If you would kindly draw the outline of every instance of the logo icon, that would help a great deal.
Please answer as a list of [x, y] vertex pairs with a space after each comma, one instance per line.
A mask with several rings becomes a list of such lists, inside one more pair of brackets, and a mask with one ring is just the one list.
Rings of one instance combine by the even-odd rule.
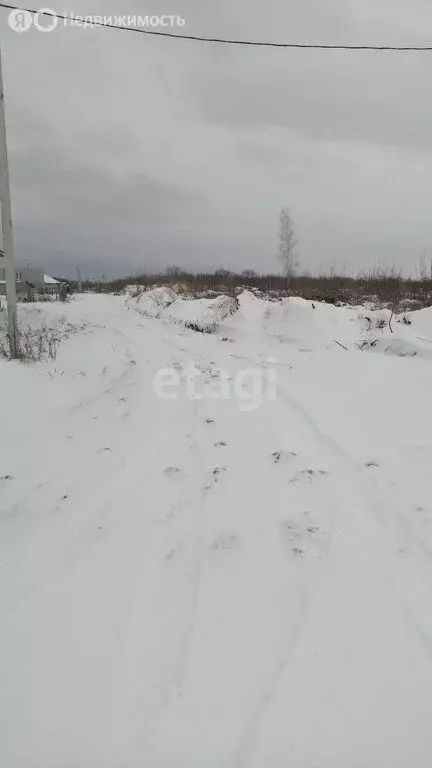
[[38, 31], [45, 33], [55, 30], [58, 25], [59, 21], [57, 14], [52, 9], [46, 8], [41, 8], [35, 13], [33, 21], [34, 25]]
[[32, 14], [27, 11], [18, 9], [14, 9], [9, 13], [8, 18], [8, 23], [10, 28], [15, 32], [20, 33], [28, 31], [32, 25]]

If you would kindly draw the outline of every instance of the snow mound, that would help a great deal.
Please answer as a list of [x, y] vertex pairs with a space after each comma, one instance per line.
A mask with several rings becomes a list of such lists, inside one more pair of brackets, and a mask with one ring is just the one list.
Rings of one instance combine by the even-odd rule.
[[132, 307], [141, 314], [147, 317], [156, 318], [160, 317], [161, 313], [177, 299], [176, 294], [169, 288], [165, 286], [161, 286], [128, 298], [126, 301], [127, 306]]
[[266, 322], [273, 308], [271, 302], [257, 297], [252, 291], [246, 290], [239, 295], [238, 299], [239, 305], [238, 324], [246, 326], [251, 331], [266, 328]]
[[236, 299], [223, 295], [213, 299], [197, 299], [187, 300], [178, 298], [167, 306], [159, 317], [170, 321], [201, 332], [210, 333], [214, 332], [218, 327], [222, 320], [236, 311], [238, 305]]
[[227, 296], [221, 295], [211, 299], [207, 298], [193, 299], [186, 297], [178, 296], [174, 290], [166, 286], [157, 287], [146, 291], [137, 292], [137, 286], [128, 286], [123, 290], [126, 296], [125, 305], [129, 308], [137, 311], [146, 317], [157, 318], [202, 332], [210, 333], [215, 331], [223, 319], [236, 311], [238, 304], [237, 299]]
[[127, 303], [131, 298], [137, 299], [145, 290], [144, 286], [133, 284], [124, 287], [121, 291], [121, 295], [125, 297]]
[[245, 291], [238, 297], [239, 309], [234, 318], [225, 324], [225, 329], [229, 335], [269, 336], [284, 344], [296, 344], [303, 351], [330, 346], [335, 338], [348, 343], [355, 343], [364, 323], [351, 308], [339, 308], [328, 304], [310, 301], [295, 297], [273, 300], [259, 298], [250, 291]]
[[427, 345], [421, 341], [416, 343], [414, 340], [394, 337], [392, 338], [386, 337], [362, 342], [358, 345], [362, 350], [381, 354], [385, 354], [400, 357], [416, 357], [432, 359], [432, 344]]
[[184, 283], [179, 282], [172, 285], [172, 290], [177, 294], [182, 294], [184, 295], [189, 293], [189, 289], [187, 285]]

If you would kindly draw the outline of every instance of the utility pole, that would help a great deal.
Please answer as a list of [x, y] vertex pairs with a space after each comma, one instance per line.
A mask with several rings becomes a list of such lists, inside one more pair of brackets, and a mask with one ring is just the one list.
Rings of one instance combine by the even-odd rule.
[[5, 274], [7, 308], [8, 318], [8, 331], [11, 357], [18, 357], [18, 331], [16, 301], [16, 282], [13, 243], [13, 238], [11, 204], [7, 147], [3, 79], [2, 73], [1, 50], [0, 51], [0, 198], [4, 256], [2, 260], [4, 264]]

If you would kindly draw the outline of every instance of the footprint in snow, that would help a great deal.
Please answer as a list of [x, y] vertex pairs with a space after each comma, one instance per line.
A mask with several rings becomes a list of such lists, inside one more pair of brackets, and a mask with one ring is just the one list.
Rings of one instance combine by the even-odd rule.
[[170, 561], [174, 559], [179, 553], [181, 549], [181, 544], [177, 544], [177, 545], [170, 549], [165, 556], [166, 560]]
[[303, 557], [305, 553], [300, 547], [293, 547], [292, 551], [295, 556], [298, 557]]
[[227, 467], [218, 466], [209, 471], [209, 475], [210, 481], [204, 486], [204, 490], [207, 491], [211, 489], [219, 480], [220, 476], [227, 471]]
[[330, 474], [326, 471], [320, 470], [313, 470], [309, 468], [296, 473], [291, 479], [290, 482], [292, 484], [296, 484], [300, 482], [304, 482], [311, 483], [320, 478], [326, 478]]
[[287, 461], [291, 460], [296, 457], [297, 457], [297, 453], [292, 451], [284, 450], [280, 450], [282, 451], [277, 451], [272, 454], [272, 459], [275, 464], [280, 463], [283, 461]]
[[320, 548], [319, 543], [326, 535], [318, 525], [311, 524], [309, 512], [304, 512], [301, 521], [286, 520], [281, 523], [279, 528], [281, 537], [290, 547], [290, 551], [297, 557], [302, 557], [308, 554], [316, 557], [320, 555]]
[[237, 536], [231, 534], [227, 535], [222, 535], [216, 538], [214, 542], [210, 546], [210, 550], [214, 552], [224, 551], [233, 549], [237, 545], [238, 541]]
[[182, 469], [176, 466], [170, 466], [165, 468], [164, 472], [164, 476], [170, 479], [174, 479], [179, 478], [183, 475]]
[[283, 538], [288, 541], [292, 541], [296, 539], [312, 537], [313, 538], [319, 538], [323, 535], [318, 525], [310, 525], [308, 519], [309, 513], [305, 512], [303, 515], [305, 519], [303, 521], [297, 522], [290, 520], [283, 521], [280, 526], [280, 531]]

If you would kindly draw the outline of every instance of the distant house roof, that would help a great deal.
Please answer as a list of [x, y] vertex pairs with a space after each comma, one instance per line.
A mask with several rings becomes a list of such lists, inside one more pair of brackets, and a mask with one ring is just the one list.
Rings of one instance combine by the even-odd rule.
[[[60, 281], [59, 281], [52, 277], [46, 274], [44, 274], [44, 284], [47, 285], [60, 285]], [[0, 284], [5, 284], [5, 279], [0, 279]], [[16, 267], [16, 271], [21, 271], [21, 269]]]

